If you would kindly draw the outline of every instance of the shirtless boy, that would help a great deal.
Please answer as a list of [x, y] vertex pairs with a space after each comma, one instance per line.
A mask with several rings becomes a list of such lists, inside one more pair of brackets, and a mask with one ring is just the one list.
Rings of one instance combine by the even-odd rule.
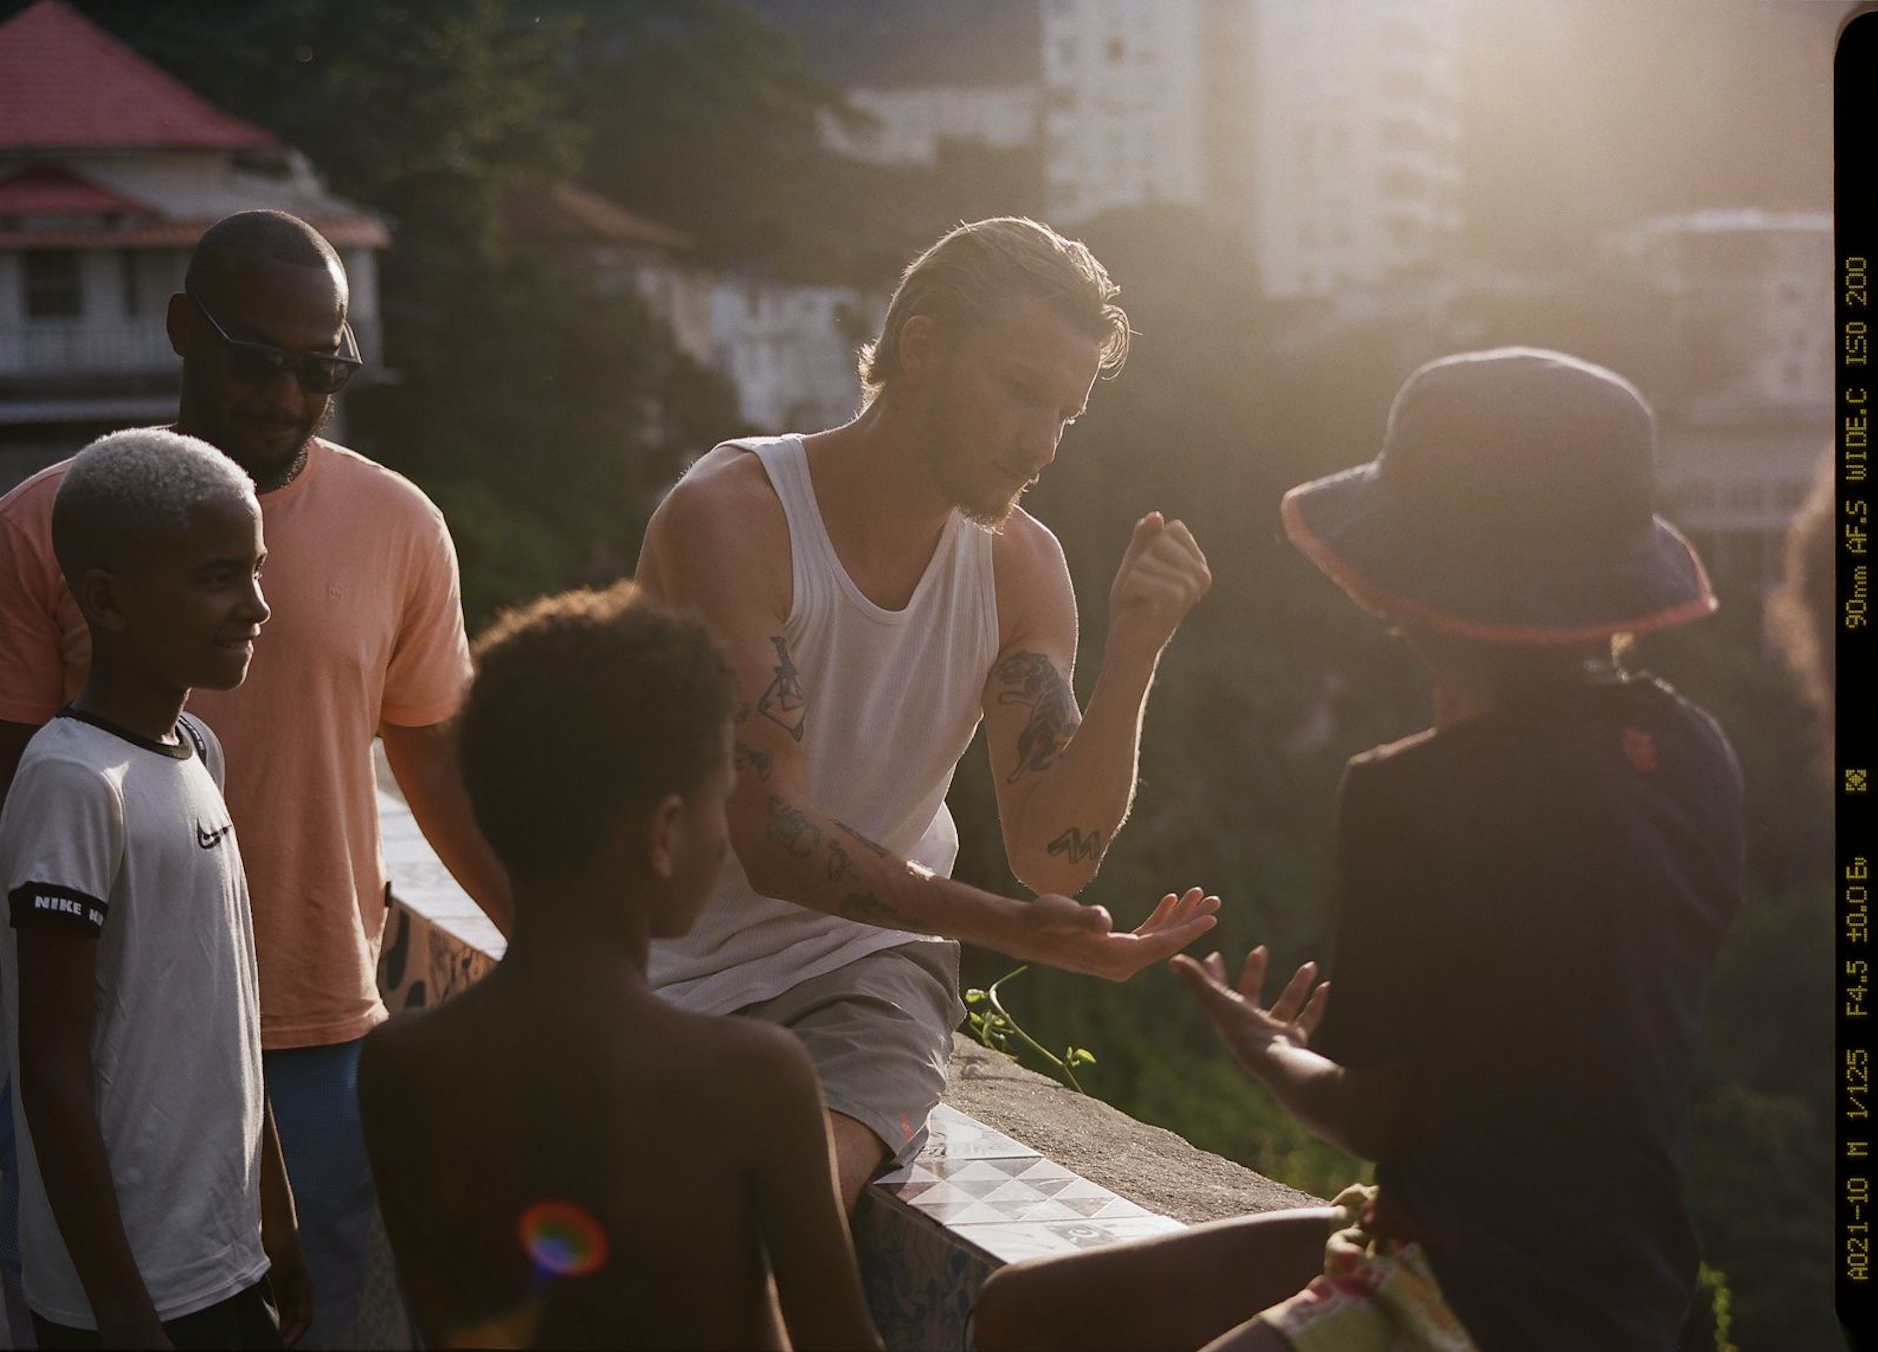
[[461, 720], [461, 763], [478, 822], [514, 881], [515, 922], [506, 955], [491, 975], [445, 1005], [395, 1019], [369, 1035], [359, 1071], [360, 1104], [383, 1217], [425, 1346], [877, 1347], [837, 1192], [821, 1096], [807, 1055], [792, 1035], [768, 1022], [684, 1013], [653, 994], [645, 976], [649, 940], [684, 934], [701, 909], [726, 855], [735, 678], [706, 628], [623, 588], [550, 598], [502, 619], [477, 647], [477, 674]]

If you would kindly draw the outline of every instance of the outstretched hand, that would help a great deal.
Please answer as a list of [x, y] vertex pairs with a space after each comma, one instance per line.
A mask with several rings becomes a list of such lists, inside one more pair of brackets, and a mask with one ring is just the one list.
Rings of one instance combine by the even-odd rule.
[[1262, 944], [1247, 954], [1236, 989], [1228, 983], [1224, 961], [1216, 951], [1202, 961], [1176, 954], [1168, 964], [1209, 1015], [1221, 1039], [1250, 1070], [1256, 1055], [1278, 1038], [1305, 1047], [1322, 1018], [1329, 994], [1329, 982], [1316, 983], [1317, 965], [1307, 961], [1292, 976], [1277, 999], [1268, 1007], [1261, 1006], [1262, 990], [1269, 955]]
[[1024, 951], [1011, 954], [1068, 970], [1122, 982], [1150, 964], [1177, 952], [1216, 924], [1219, 898], [1194, 887], [1181, 894], [1165, 894], [1149, 917], [1132, 931], [1114, 932], [1112, 918], [1104, 906], [1081, 904], [1066, 896], [1042, 895], [1026, 907], [1028, 938]]

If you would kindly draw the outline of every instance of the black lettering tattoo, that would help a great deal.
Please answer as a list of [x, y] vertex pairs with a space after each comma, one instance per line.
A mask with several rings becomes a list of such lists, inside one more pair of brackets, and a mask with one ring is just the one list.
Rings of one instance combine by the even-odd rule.
[[780, 797], [772, 796], [769, 801], [769, 835], [794, 857], [805, 858], [810, 857], [821, 838], [821, 831], [801, 811], [786, 804]]
[[1093, 830], [1086, 838], [1079, 828], [1071, 827], [1047, 844], [1048, 854], [1065, 856], [1070, 863], [1077, 863], [1100, 857], [1102, 833], [1100, 829]]
[[797, 743], [802, 740], [806, 715], [806, 698], [783, 636], [770, 637], [778, 658], [774, 677], [758, 701], [758, 712], [785, 730]]
[[831, 840], [828, 844], [828, 876], [831, 881], [836, 881], [853, 874], [849, 855], [839, 844]]
[[834, 824], [844, 833], [879, 857], [886, 857], [890, 854], [886, 848], [871, 840], [843, 821], [836, 819]]
[[773, 753], [762, 751], [737, 742], [734, 748], [735, 767], [740, 770], [747, 767], [753, 769], [760, 781], [765, 783], [769, 779], [773, 760]]
[[847, 918], [883, 927], [896, 928], [903, 924], [903, 917], [891, 907], [879, 901], [874, 895], [866, 893], [851, 893], [839, 903], [839, 913]]
[[1006, 780], [1013, 784], [1026, 772], [1041, 772], [1049, 767], [1080, 725], [1070, 684], [1045, 655], [1024, 651], [1003, 660], [994, 673], [1007, 688], [998, 693], [999, 704], [1023, 704], [1031, 709], [1030, 718], [1017, 737], [1018, 762]]

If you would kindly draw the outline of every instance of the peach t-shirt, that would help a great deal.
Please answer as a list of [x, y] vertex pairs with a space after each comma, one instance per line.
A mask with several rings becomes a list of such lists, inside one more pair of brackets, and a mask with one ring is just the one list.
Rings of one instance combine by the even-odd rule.
[[[425, 727], [452, 716], [470, 675], [455, 551], [441, 513], [408, 479], [344, 448], [316, 440], [304, 470], [290, 485], [260, 497], [268, 558], [262, 586], [272, 612], [260, 635], [246, 682], [231, 692], [196, 690], [188, 703], [217, 733], [227, 753], [226, 797], [242, 843], [254, 916], [264, 1048], [328, 1045], [360, 1037], [386, 1016], [375, 976], [386, 910], [371, 744], [380, 723]], [[51, 552], [49, 517], [64, 463], [40, 472], [0, 500], [0, 719], [33, 725], [46, 721], [80, 689], [90, 658], [87, 632]]]

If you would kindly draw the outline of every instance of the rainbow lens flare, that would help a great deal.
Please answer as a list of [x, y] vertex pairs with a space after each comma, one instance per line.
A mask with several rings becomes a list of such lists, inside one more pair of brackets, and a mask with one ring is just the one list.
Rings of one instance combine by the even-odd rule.
[[523, 1212], [518, 1223], [519, 1238], [537, 1271], [544, 1276], [583, 1276], [594, 1272], [604, 1264], [608, 1254], [608, 1242], [603, 1228], [591, 1214], [575, 1203], [558, 1198], [534, 1203]]

